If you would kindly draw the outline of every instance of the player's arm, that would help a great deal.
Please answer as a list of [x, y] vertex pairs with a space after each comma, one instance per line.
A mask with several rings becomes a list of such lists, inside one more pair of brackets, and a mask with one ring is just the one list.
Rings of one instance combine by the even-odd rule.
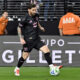
[[[8, 19], [5, 20], [6, 24], [5, 26], [6, 28], [7, 27], [8, 21]], [[8, 31], [5, 27], [5, 30], [6, 31], [4, 31], [7, 36], [8, 32]]]
[[38, 23], [39, 29], [43, 31], [44, 33], [45, 31], [44, 27], [41, 26], [39, 22]]
[[43, 28], [39, 22], [39, 14], [36, 14], [36, 17], [38, 18], [37, 22], [38, 20], [38, 26], [41, 31], [45, 32], [44, 26]]
[[17, 29], [18, 35], [20, 39], [21, 44], [26, 44], [26, 42], [23, 37], [22, 34], [22, 28], [24, 28], [24, 25], [26, 21], [26, 16], [25, 16], [21, 18], [21, 22], [19, 24]]
[[20, 39], [21, 44], [25, 44], [26, 43], [24, 39], [23, 40], [22, 32], [20, 27], [17, 28], [18, 34], [18, 35]]
[[63, 33], [62, 29], [59, 29], [59, 32], [62, 37]]
[[5, 29], [5, 33], [7, 36], [8, 32], [7, 29]]

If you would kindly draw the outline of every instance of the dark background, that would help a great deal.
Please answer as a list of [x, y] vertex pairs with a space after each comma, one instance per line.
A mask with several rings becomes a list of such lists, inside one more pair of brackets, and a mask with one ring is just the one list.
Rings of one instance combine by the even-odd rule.
[[[44, 27], [46, 31], [45, 32], [39, 31], [40, 33], [40, 35], [59, 35], [58, 27], [59, 21], [60, 20], [54, 20], [52, 21], [41, 21], [40, 24]], [[9, 21], [7, 26], [8, 34], [9, 35], [17, 35], [17, 31], [18, 23], [20, 22], [16, 21]]]

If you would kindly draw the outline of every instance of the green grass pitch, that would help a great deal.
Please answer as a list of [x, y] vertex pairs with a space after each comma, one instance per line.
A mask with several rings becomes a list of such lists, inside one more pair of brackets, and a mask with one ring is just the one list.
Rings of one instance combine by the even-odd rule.
[[14, 76], [13, 70], [14, 72], [14, 67], [0, 67], [0, 80], [80, 80], [80, 68], [71, 68], [73, 67], [69, 68], [62, 68], [60, 71], [60, 75], [56, 76], [51, 76], [49, 73], [49, 68], [47, 67], [22, 67], [20, 73], [22, 74], [18, 77]]

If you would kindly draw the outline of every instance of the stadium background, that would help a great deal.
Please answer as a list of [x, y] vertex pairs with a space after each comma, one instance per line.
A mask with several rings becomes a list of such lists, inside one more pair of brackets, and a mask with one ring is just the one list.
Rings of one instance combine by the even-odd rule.
[[[0, 36], [0, 79], [3, 80], [80, 80], [80, 48], [80, 38], [76, 36], [70, 37], [60, 37], [59, 34], [58, 26], [61, 15], [62, 17], [66, 12], [66, 6], [69, 5], [73, 5], [74, 9], [74, 13], [78, 15], [80, 15], [80, 0], [49, 0], [49, 7], [48, 16], [47, 14], [48, 19], [46, 22], [44, 16], [44, 11], [46, 0], [42, 0], [43, 5], [41, 6], [39, 11], [40, 17], [40, 23], [45, 27], [46, 31], [45, 33], [44, 33], [40, 31], [40, 34], [43, 40], [45, 40], [51, 50], [51, 52], [53, 55], [52, 51], [56, 53], [54, 56], [56, 57], [54, 59], [52, 54], [52, 57], [54, 61], [53, 63], [59, 64], [63, 64], [64, 66], [65, 67], [61, 70], [61, 74], [59, 76], [55, 77], [49, 75], [49, 70], [47, 66], [48, 66], [44, 60], [43, 56], [42, 55], [40, 51], [38, 55], [38, 53], [37, 51], [33, 51], [32, 54], [28, 60], [28, 64], [24, 63], [26, 64], [23, 66], [30, 66], [30, 67], [23, 67], [21, 77], [18, 78], [14, 76], [13, 71], [19, 57], [21, 52], [20, 50], [22, 46], [20, 44], [19, 39], [17, 35], [17, 28], [18, 24], [22, 17], [26, 14], [27, 10], [27, 4], [31, 1], [27, 0], [0, 0], [0, 16], [6, 9], [9, 13], [9, 21], [7, 26], [8, 34], [7, 36]], [[54, 7], [53, 12], [51, 9], [52, 5]], [[39, 63], [39, 60], [42, 60], [41, 63]], [[46, 66], [44, 67], [40, 67], [41, 66]], [[31, 66], [35, 66], [36, 67], [33, 67]], [[33, 62], [37, 61], [36, 62], [36, 63]], [[35, 54], [34, 56], [32, 55]], [[33, 74], [36, 73], [38, 74]], [[52, 16], [52, 20], [51, 18]], [[35, 56], [36, 54], [36, 58]]]
[[[46, 28], [46, 32], [44, 33], [40, 32], [41, 35], [59, 35], [58, 26], [59, 21], [61, 16], [63, 16], [66, 12], [66, 6], [69, 5], [73, 5], [74, 7], [74, 13], [78, 15], [80, 15], [80, 0], [42, 0], [43, 5], [40, 7], [39, 11], [40, 17], [40, 21], [45, 28]], [[7, 10], [9, 13], [9, 22], [7, 28], [9, 36], [10, 35], [16, 35], [17, 33], [17, 27], [18, 23], [21, 19], [21, 17], [22, 17], [26, 14], [27, 10], [27, 6], [29, 2], [30, 4], [30, 0], [0, 0], [0, 16], [4, 10]], [[44, 14], [44, 9], [46, 13], [47, 9], [46, 11], [45, 8], [46, 3], [47, 3], [49, 2], [48, 8], [48, 12], [47, 16], [48, 18], [47, 22], [45, 21]]]

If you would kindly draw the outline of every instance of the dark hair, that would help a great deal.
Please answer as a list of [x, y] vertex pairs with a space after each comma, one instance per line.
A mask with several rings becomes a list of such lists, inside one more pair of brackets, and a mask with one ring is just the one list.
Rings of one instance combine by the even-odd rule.
[[5, 10], [0, 13], [3, 14], [5, 12], [9, 13], [7, 12], [9, 11]]
[[28, 4], [27, 10], [28, 9], [30, 9], [36, 7], [36, 5], [34, 4]]
[[67, 8], [67, 12], [73, 12], [73, 6], [72, 5], [68, 5]]

